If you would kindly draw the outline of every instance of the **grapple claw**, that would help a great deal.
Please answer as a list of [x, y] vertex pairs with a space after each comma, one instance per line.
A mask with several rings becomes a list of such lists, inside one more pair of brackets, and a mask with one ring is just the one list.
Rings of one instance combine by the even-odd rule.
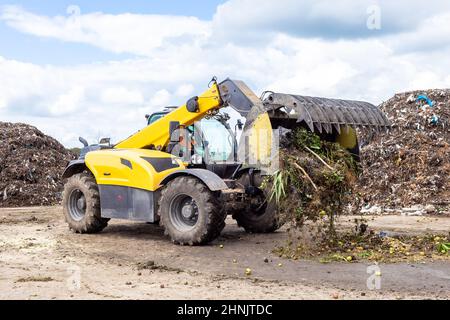
[[[296, 122], [305, 122], [308, 127], [311, 131], [324, 132], [330, 135], [334, 131], [340, 134], [341, 126], [350, 127], [386, 128], [390, 127], [390, 123], [383, 113], [375, 106], [367, 102], [346, 100], [323, 98], [295, 95], [276, 93], [272, 93], [263, 101], [264, 105], [270, 109], [269, 115], [271, 119], [282, 118], [287, 119], [296, 119]], [[282, 110], [283, 106], [287, 110], [294, 110], [294, 112], [284, 113]]]

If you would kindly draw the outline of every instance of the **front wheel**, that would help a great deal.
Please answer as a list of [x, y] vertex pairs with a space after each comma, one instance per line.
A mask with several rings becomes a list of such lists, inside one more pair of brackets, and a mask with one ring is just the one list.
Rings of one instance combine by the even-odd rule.
[[94, 233], [99, 232], [105, 228], [109, 220], [101, 217], [100, 206], [100, 199], [98, 187], [93, 176], [87, 173], [82, 173], [74, 175], [68, 179], [64, 187], [63, 204], [63, 208], [65, 219], [71, 230], [77, 233]]
[[246, 187], [251, 186], [259, 186], [255, 188], [256, 190], [255, 195], [259, 200], [256, 205], [251, 205], [246, 209], [233, 213], [233, 217], [237, 222], [238, 226], [244, 228], [245, 231], [249, 233], [270, 233], [279, 229], [283, 224], [279, 216], [277, 206], [274, 200], [270, 200], [270, 191], [267, 186], [265, 191], [259, 188], [262, 184], [264, 178], [257, 172], [251, 176], [248, 172], [244, 172], [238, 180], [240, 184]]
[[161, 194], [159, 205], [160, 224], [165, 227], [165, 233], [169, 235], [174, 243], [185, 245], [198, 245], [205, 244], [213, 240], [219, 236], [225, 225], [226, 213], [216, 194], [208, 189], [201, 181], [193, 177], [183, 176], [176, 178], [168, 183], [164, 188]]

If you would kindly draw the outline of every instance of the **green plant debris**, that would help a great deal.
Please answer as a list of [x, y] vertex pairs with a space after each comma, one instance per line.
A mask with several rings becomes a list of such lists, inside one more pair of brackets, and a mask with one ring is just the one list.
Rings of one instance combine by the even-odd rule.
[[338, 144], [322, 140], [319, 136], [303, 128], [298, 128], [283, 139], [280, 154], [281, 163], [280, 168], [270, 180], [264, 183], [271, 186], [271, 199], [277, 202], [280, 218], [293, 224], [296, 228], [300, 228], [306, 221], [314, 221], [318, 227], [319, 232], [323, 231], [323, 236], [332, 237], [335, 232], [334, 227], [335, 218], [342, 213], [352, 194], [352, 187], [357, 177], [358, 171], [358, 166], [352, 155]]
[[426, 260], [446, 260], [450, 258], [448, 237], [443, 235], [433, 235], [411, 236], [406, 235], [391, 237], [381, 237], [372, 231], [362, 235], [352, 231], [350, 232], [337, 232], [333, 240], [326, 239], [316, 242], [311, 238], [307, 242], [304, 237], [299, 241], [289, 240], [286, 244], [275, 249], [274, 253], [281, 257], [295, 260], [300, 259], [310, 259], [317, 260], [323, 263], [340, 262], [372, 261], [377, 262], [418, 262]]
[[444, 254], [449, 254], [450, 250], [450, 242], [445, 243], [441, 241], [447, 241], [445, 237], [444, 240], [440, 240], [442, 239], [440, 237], [436, 237], [435, 240], [437, 249], [439, 253]]

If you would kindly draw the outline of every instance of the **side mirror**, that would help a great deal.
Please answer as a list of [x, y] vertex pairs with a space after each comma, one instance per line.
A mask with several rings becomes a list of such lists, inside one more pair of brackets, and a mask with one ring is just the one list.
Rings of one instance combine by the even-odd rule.
[[110, 144], [111, 138], [102, 138], [99, 143], [99, 144], [103, 145], [107, 145], [110, 146]]
[[180, 126], [180, 122], [178, 121], [172, 121], [169, 124], [170, 143], [178, 143], [180, 140], [180, 131], [178, 130]]

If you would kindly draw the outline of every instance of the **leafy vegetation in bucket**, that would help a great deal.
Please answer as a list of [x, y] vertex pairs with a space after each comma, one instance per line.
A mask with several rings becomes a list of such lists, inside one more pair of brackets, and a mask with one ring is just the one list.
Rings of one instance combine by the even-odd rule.
[[281, 219], [291, 222], [297, 228], [301, 227], [306, 221], [312, 221], [316, 223], [320, 231], [324, 231], [323, 237], [332, 237], [335, 233], [335, 218], [342, 213], [345, 208], [348, 198], [352, 196], [352, 186], [358, 174], [358, 166], [352, 155], [338, 144], [322, 140], [319, 136], [302, 127], [288, 134], [282, 141], [282, 147], [280, 152], [281, 166], [271, 179], [271, 200], [276, 201]]

